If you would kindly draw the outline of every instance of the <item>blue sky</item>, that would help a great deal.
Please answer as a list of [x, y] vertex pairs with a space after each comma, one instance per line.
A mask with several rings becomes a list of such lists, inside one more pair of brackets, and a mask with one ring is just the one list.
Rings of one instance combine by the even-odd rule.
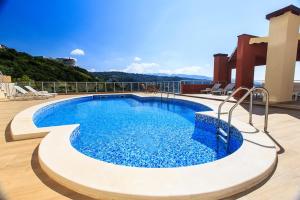
[[[182, 73], [212, 76], [213, 68], [213, 53], [231, 53], [236, 45], [238, 34], [246, 33], [261, 36], [268, 35], [268, 21], [264, 19], [266, 14], [290, 4], [300, 6], [300, 0], [290, 1], [266, 1], [256, 0], [246, 1], [234, 0], [222, 1], [212, 0], [208, 1], [192, 0], [50, 0], [0, 0], [0, 43], [35, 55], [41, 55], [51, 57], [75, 57], [79, 65], [92, 71], [104, 71], [115, 70], [144, 73]], [[255, 73], [256, 79], [264, 79], [264, 67], [258, 67]], [[296, 74], [300, 74], [299, 66]], [[75, 55], [70, 53], [75, 50]], [[295, 78], [300, 79], [300, 75]]]

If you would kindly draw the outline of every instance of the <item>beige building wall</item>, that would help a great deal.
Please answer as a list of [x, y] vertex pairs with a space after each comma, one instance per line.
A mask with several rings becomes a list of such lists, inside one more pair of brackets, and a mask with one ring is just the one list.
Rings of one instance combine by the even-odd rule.
[[5, 95], [4, 90], [3, 92], [0, 88], [0, 100], [5, 99]]
[[6, 95], [4, 94], [8, 94], [7, 89], [7, 87], [8, 89], [7, 84], [2, 85], [4, 84], [1, 83], [11, 83], [11, 76], [2, 76], [2, 80], [0, 80], [0, 100], [2, 100], [6, 98]]
[[4, 74], [3, 78], [3, 82], [6, 83], [11, 83], [12, 81], [11, 76], [5, 76]]
[[269, 35], [268, 40], [268, 47], [266, 69], [265, 82], [265, 86], [270, 93], [270, 102], [280, 102], [291, 101], [293, 92], [295, 67], [297, 51], [299, 30], [300, 16], [294, 14], [290, 12], [283, 13], [285, 14], [270, 19]]

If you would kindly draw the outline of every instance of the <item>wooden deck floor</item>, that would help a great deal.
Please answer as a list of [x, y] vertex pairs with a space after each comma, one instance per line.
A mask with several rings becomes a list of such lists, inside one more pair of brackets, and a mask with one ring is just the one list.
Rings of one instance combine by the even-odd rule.
[[[46, 176], [40, 168], [37, 157], [37, 149], [41, 139], [36, 139], [20, 141], [10, 141], [8, 125], [14, 115], [26, 108], [50, 100], [35, 100], [33, 101], [22, 101], [0, 102], [0, 189], [6, 198], [16, 200], [37, 199], [41, 200], [46, 199], [90, 199], [59, 185]], [[296, 195], [300, 192], [300, 111], [284, 110], [275, 108], [271, 108], [270, 112], [269, 127], [270, 134], [282, 147], [282, 149], [278, 148], [279, 154], [277, 168], [271, 177], [257, 188], [253, 188], [248, 191], [232, 198], [249, 199], [296, 199]], [[254, 107], [254, 123], [257, 128], [262, 129], [263, 125], [263, 107]], [[245, 108], [239, 106], [234, 115], [241, 120], [247, 122], [248, 116]], [[216, 101], [204, 100], [203, 101], [209, 101], [217, 105], [220, 103]], [[59, 96], [55, 99], [65, 98], [71, 96]]]

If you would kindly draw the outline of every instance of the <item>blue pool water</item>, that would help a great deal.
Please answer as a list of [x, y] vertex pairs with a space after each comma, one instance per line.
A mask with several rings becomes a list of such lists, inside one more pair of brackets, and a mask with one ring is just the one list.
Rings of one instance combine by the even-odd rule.
[[[74, 124], [80, 124], [80, 128], [73, 133], [70, 139], [72, 146], [80, 152], [93, 158], [115, 164], [138, 167], [157, 168], [195, 165], [210, 162], [222, 158], [227, 155], [224, 144], [216, 137], [215, 129], [212, 125], [200, 126], [195, 126], [195, 112], [200, 111], [206, 111], [211, 110], [208, 106], [180, 100], [168, 100], [162, 101], [158, 98], [143, 99], [135, 96], [128, 95], [126, 96], [94, 96], [61, 102], [46, 107], [40, 110], [35, 114], [34, 119], [36, 126], [41, 127]], [[233, 153], [241, 144], [241, 140], [235, 139], [230, 148]]]

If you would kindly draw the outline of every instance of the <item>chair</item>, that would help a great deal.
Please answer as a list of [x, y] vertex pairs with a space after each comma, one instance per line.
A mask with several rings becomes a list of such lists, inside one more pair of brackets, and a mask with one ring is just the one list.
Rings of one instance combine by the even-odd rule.
[[232, 93], [232, 92], [235, 87], [235, 83], [229, 83], [229, 85], [228, 83], [224, 89], [222, 88], [216, 89], [218, 90], [211, 91], [212, 94], [218, 94], [223, 95], [221, 94], [225, 95], [231, 93]]
[[38, 91], [33, 88], [30, 86], [25, 86], [26, 90], [27, 89], [35, 95], [38, 96], [45, 96], [54, 97], [58, 94], [56, 93], [48, 93], [48, 91]]
[[20, 95], [21, 93], [21, 97], [28, 99], [34, 99], [34, 97], [38, 97], [38, 99], [42, 99], [50, 97], [51, 96], [42, 96], [38, 95], [38, 96], [32, 93], [27, 92], [26, 90], [19, 86], [15, 85], [13, 86], [14, 88], [18, 93], [13, 96], [16, 97], [20, 97], [19, 93]]
[[148, 85], [150, 84], [146, 85], [143, 83], [141, 84], [140, 85], [140, 90], [146, 93], [153, 93], [151, 92], [155, 93], [156, 91], [155, 86], [153, 85]]
[[294, 100], [297, 101], [298, 99], [299, 96], [300, 98], [300, 83], [299, 82], [295, 82], [294, 84], [293, 93]]
[[159, 88], [155, 85], [148, 85], [147, 92], [154, 93], [155, 93], [159, 92]]
[[294, 91], [293, 94], [294, 100], [297, 101], [298, 101], [298, 97], [300, 96], [300, 91]]
[[221, 84], [217, 83], [215, 84], [214, 84], [212, 88], [206, 88], [205, 90], [201, 90], [201, 93], [207, 93], [218, 90], [220, 88]]
[[141, 85], [139, 86], [141, 91], [146, 92], [147, 92], [147, 88], [146, 88], [145, 84], [141, 83], [143, 84], [139, 84]]
[[23, 96], [34, 96], [28, 92], [24, 89], [19, 86], [15, 85], [14, 84], [14, 89], [20, 94]]
[[[264, 97], [264, 93], [260, 90], [255, 90], [253, 93], [254, 98], [257, 99], [263, 99]], [[260, 87], [264, 88], [266, 86], [264, 85], [266, 84], [262, 83], [261, 84], [256, 86], [256, 87]]]

